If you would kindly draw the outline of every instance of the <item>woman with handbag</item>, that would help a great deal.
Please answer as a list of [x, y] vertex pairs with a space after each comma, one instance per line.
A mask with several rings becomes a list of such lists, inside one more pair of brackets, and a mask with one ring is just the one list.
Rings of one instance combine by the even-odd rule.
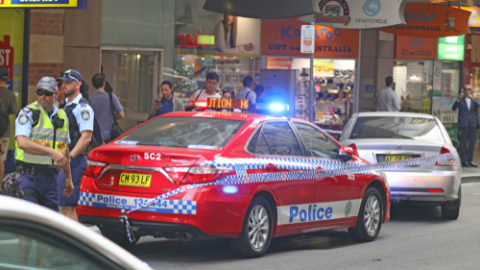
[[[105, 79], [105, 75], [102, 73], [97, 73], [92, 78], [92, 83], [96, 90], [90, 97], [90, 104], [94, 111], [101, 129], [102, 139], [107, 143], [116, 138], [123, 133], [123, 131], [116, 120], [124, 117], [123, 107], [119, 101], [116, 95], [112, 93], [112, 88], [109, 83]], [[105, 105], [109, 103], [109, 107]]]

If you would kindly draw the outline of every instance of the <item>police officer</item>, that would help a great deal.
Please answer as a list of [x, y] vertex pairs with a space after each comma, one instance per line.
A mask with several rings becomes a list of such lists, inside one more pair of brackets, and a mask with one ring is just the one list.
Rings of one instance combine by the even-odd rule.
[[55, 211], [58, 211], [58, 202], [57, 181], [58, 169], [63, 170], [65, 176], [64, 183], [63, 195], [68, 197], [72, 194], [73, 186], [69, 162], [69, 156], [68, 144], [69, 140], [68, 127], [68, 119], [66, 113], [62, 110], [54, 107], [55, 95], [58, 89], [56, 79], [52, 77], [42, 77], [37, 85], [37, 101], [26, 106], [19, 113], [15, 121], [15, 129], [16, 148], [15, 159], [20, 176], [17, 180], [18, 188], [23, 194], [23, 199], [29, 201], [45, 206]]
[[[80, 88], [82, 84], [82, 79], [81, 74], [77, 70], [69, 69], [57, 80], [62, 81], [62, 90], [66, 98], [65, 111], [69, 121], [69, 132], [71, 141], [69, 145], [71, 166], [74, 189], [72, 196], [66, 197], [59, 193], [59, 201], [63, 214], [72, 219], [79, 220], [75, 209], [79, 199], [81, 178], [87, 167], [87, 161], [85, 151], [91, 140], [92, 136], [94, 121], [94, 113], [87, 101], [80, 92]], [[58, 184], [61, 190], [65, 181], [65, 174], [61, 172], [58, 176]]]

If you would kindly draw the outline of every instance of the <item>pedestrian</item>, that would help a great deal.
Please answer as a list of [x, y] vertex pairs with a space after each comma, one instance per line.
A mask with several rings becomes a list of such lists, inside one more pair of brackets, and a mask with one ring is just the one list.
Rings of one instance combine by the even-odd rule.
[[473, 97], [472, 88], [464, 88], [452, 106], [452, 110], [458, 110], [459, 144], [459, 155], [460, 153], [462, 167], [479, 167], [473, 161], [473, 156], [477, 134], [478, 122], [478, 115], [477, 110], [480, 106], [479, 102]]
[[[74, 189], [72, 196], [65, 196], [59, 192], [59, 202], [63, 214], [68, 217], [77, 221], [76, 207], [80, 194], [79, 190], [82, 176], [87, 167], [87, 162], [85, 150], [92, 140], [94, 112], [87, 101], [80, 92], [82, 81], [81, 73], [76, 70], [70, 69], [63, 73], [59, 80], [63, 81], [62, 88], [66, 98], [65, 111], [68, 117], [70, 142], [68, 145], [70, 157], [71, 176], [73, 181]], [[58, 176], [58, 182], [59, 190], [63, 189], [66, 175], [61, 171]]]
[[203, 101], [207, 101], [210, 98], [221, 98], [220, 94], [217, 91], [217, 87], [219, 80], [218, 74], [214, 72], [211, 72], [206, 74], [205, 88], [195, 91], [193, 95], [190, 97], [189, 104], [187, 110], [196, 110], [195, 105], [195, 101], [199, 100]]
[[266, 95], [265, 89], [263, 85], [260, 84], [255, 86], [254, 91], [256, 95], [256, 103], [255, 110], [256, 108], [256, 113], [263, 114], [267, 114], [267, 104], [265, 95]]
[[378, 111], [389, 111], [394, 112], [399, 111], [401, 107], [399, 103], [398, 98], [394, 90], [395, 88], [395, 83], [392, 78], [393, 77], [389, 76], [385, 79], [386, 84], [386, 88], [382, 89], [378, 94], [377, 99], [377, 103]]
[[5, 171], [5, 163], [6, 159], [11, 135], [10, 130], [10, 125], [9, 116], [17, 113], [18, 108], [17, 108], [15, 95], [6, 87], [6, 83], [8, 79], [9, 75], [8, 69], [4, 67], [0, 67], [0, 195], [2, 192], [2, 181], [4, 177]]
[[108, 142], [112, 140], [112, 128], [116, 119], [120, 119], [124, 117], [124, 110], [122, 105], [115, 94], [113, 93], [111, 87], [106, 87], [111, 85], [106, 83], [105, 75], [102, 73], [98, 73], [92, 76], [92, 84], [96, 91], [91, 95], [90, 100], [90, 104], [93, 109], [95, 113], [95, 116], [100, 126], [103, 141]]
[[[222, 90], [222, 99], [231, 99], [231, 100], [235, 99], [235, 91], [231, 88], [226, 88]], [[241, 112], [241, 110], [237, 108], [232, 108], [228, 109], [221, 109], [222, 112]]]
[[248, 110], [245, 111], [255, 112], [256, 108], [256, 94], [253, 90], [254, 86], [254, 84], [252, 76], [247, 76], [243, 78], [243, 84], [244, 88], [239, 91], [236, 95], [236, 99], [240, 99], [238, 100], [244, 99], [248, 100], [248, 106], [249, 104]]
[[171, 81], [162, 81], [161, 86], [162, 99], [156, 99], [155, 101], [148, 119], [152, 118], [159, 115], [169, 112], [176, 111], [183, 111], [184, 107], [183, 103], [179, 100], [175, 98], [173, 94], [174, 92]]

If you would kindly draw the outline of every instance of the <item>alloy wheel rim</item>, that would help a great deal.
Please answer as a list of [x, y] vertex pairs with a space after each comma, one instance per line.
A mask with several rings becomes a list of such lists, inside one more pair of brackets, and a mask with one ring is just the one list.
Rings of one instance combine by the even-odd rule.
[[262, 249], [265, 245], [268, 239], [270, 228], [269, 219], [267, 211], [262, 205], [256, 205], [250, 212], [248, 219], [248, 237], [250, 245], [254, 250], [258, 251]]
[[364, 211], [364, 222], [367, 234], [370, 236], [375, 236], [376, 233], [380, 224], [381, 211], [380, 207], [380, 203], [377, 197], [372, 195], [367, 200]]

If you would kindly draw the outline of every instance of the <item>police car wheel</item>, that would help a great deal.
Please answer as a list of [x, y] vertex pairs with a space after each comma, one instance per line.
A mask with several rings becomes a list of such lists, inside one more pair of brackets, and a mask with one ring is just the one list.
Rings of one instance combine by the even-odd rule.
[[246, 214], [241, 235], [240, 237], [232, 242], [233, 248], [237, 250], [242, 256], [249, 257], [259, 257], [265, 254], [269, 247], [271, 242], [273, 230], [273, 223], [271, 206], [265, 198], [261, 197], [255, 197], [253, 200]]
[[122, 247], [128, 249], [132, 248], [139, 239], [139, 237], [135, 237], [135, 241], [132, 243], [129, 241], [127, 235], [125, 231], [116, 231], [108, 230], [108, 228], [104, 228], [103, 226], [99, 226], [102, 235], [109, 239], [113, 242]]
[[370, 187], [366, 191], [362, 200], [361, 206], [358, 217], [356, 227], [348, 229], [353, 238], [358, 241], [371, 241], [375, 239], [380, 231], [382, 223], [383, 217], [383, 202], [382, 197], [379, 191], [375, 187]]
[[455, 220], [458, 219], [460, 209], [461, 201], [461, 188], [460, 186], [458, 193], [458, 199], [452, 202], [448, 202], [443, 205], [442, 206], [442, 217], [445, 219], [451, 220]]

